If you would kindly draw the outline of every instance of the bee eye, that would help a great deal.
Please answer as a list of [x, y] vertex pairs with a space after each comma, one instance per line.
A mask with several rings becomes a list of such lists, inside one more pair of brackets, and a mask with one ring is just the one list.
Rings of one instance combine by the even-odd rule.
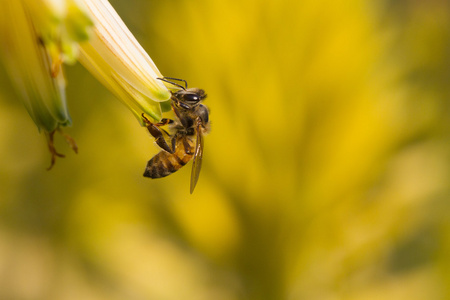
[[184, 95], [184, 100], [188, 103], [195, 104], [200, 101], [200, 97], [198, 95], [191, 93], [189, 93]]

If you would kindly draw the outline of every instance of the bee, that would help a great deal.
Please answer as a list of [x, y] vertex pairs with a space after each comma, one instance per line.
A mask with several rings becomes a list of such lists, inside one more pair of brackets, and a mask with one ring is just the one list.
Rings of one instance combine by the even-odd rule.
[[[156, 178], [161, 178], [174, 173], [193, 159], [190, 186], [190, 193], [192, 194], [198, 180], [202, 164], [203, 152], [204, 145], [203, 136], [208, 133], [210, 129], [209, 110], [202, 102], [207, 96], [203, 89], [195, 88], [188, 88], [185, 80], [170, 77], [158, 78], [158, 79], [169, 83], [179, 88], [176, 92], [171, 92], [171, 107], [175, 115], [174, 119], [163, 118], [159, 123], [152, 123], [142, 114], [143, 119], [149, 132], [155, 139], [156, 143], [162, 150], [154, 156], [148, 162], [144, 174], [145, 177]], [[168, 124], [169, 132], [160, 127]], [[174, 80], [184, 82], [184, 87], [180, 84], [173, 82]]]

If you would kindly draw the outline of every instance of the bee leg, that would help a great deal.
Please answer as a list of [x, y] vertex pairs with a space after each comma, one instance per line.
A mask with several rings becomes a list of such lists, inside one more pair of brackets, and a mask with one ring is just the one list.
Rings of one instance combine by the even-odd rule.
[[193, 154], [193, 152], [191, 150], [191, 146], [188, 141], [186, 137], [183, 138], [183, 143], [186, 155], [187, 154]]
[[157, 127], [162, 126], [169, 124], [172, 124], [174, 121], [171, 119], [165, 118], [161, 119], [161, 121], [157, 123], [153, 123], [146, 117], [145, 117], [144, 113], [142, 113], [142, 117], [145, 124], [147, 124], [148, 127], [150, 125], [159, 126]]
[[156, 144], [162, 149], [170, 153], [174, 152], [169, 146], [164, 138], [163, 134], [164, 130], [159, 128], [159, 126], [162, 126], [173, 122], [173, 120], [167, 119], [162, 119], [162, 121], [158, 123], [153, 123], [148, 120], [143, 114], [142, 116], [145, 124], [149, 132], [155, 139]]
[[174, 102], [172, 102], [172, 108], [176, 116], [180, 122], [183, 127], [186, 128], [190, 127], [188, 119], [184, 117], [183, 116], [179, 111], [179, 110], [174, 104]]
[[164, 118], [158, 123], [153, 124], [156, 126], [163, 126], [165, 125], [174, 123], [174, 121], [172, 119]]
[[176, 133], [172, 138], [171, 143], [172, 149], [172, 153], [174, 153], [175, 152], [176, 142], [178, 138], [178, 133]]

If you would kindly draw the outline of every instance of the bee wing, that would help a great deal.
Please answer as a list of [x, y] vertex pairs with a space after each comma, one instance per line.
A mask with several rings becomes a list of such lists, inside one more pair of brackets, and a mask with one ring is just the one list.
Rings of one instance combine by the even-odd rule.
[[190, 192], [192, 194], [197, 183], [199, 176], [202, 164], [203, 150], [204, 145], [203, 141], [203, 137], [200, 128], [200, 123], [198, 120], [197, 124], [198, 123], [196, 130], [196, 143], [193, 161], [192, 169], [191, 173]]

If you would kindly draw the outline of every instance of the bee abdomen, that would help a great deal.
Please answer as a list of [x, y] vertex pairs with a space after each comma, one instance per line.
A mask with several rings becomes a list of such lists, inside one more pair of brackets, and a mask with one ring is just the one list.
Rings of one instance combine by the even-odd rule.
[[188, 162], [192, 158], [192, 154], [187, 154], [181, 151], [177, 151], [172, 154], [165, 151], [161, 151], [153, 157], [147, 164], [144, 174], [145, 177], [156, 178], [160, 178], [165, 177], [177, 171]]

